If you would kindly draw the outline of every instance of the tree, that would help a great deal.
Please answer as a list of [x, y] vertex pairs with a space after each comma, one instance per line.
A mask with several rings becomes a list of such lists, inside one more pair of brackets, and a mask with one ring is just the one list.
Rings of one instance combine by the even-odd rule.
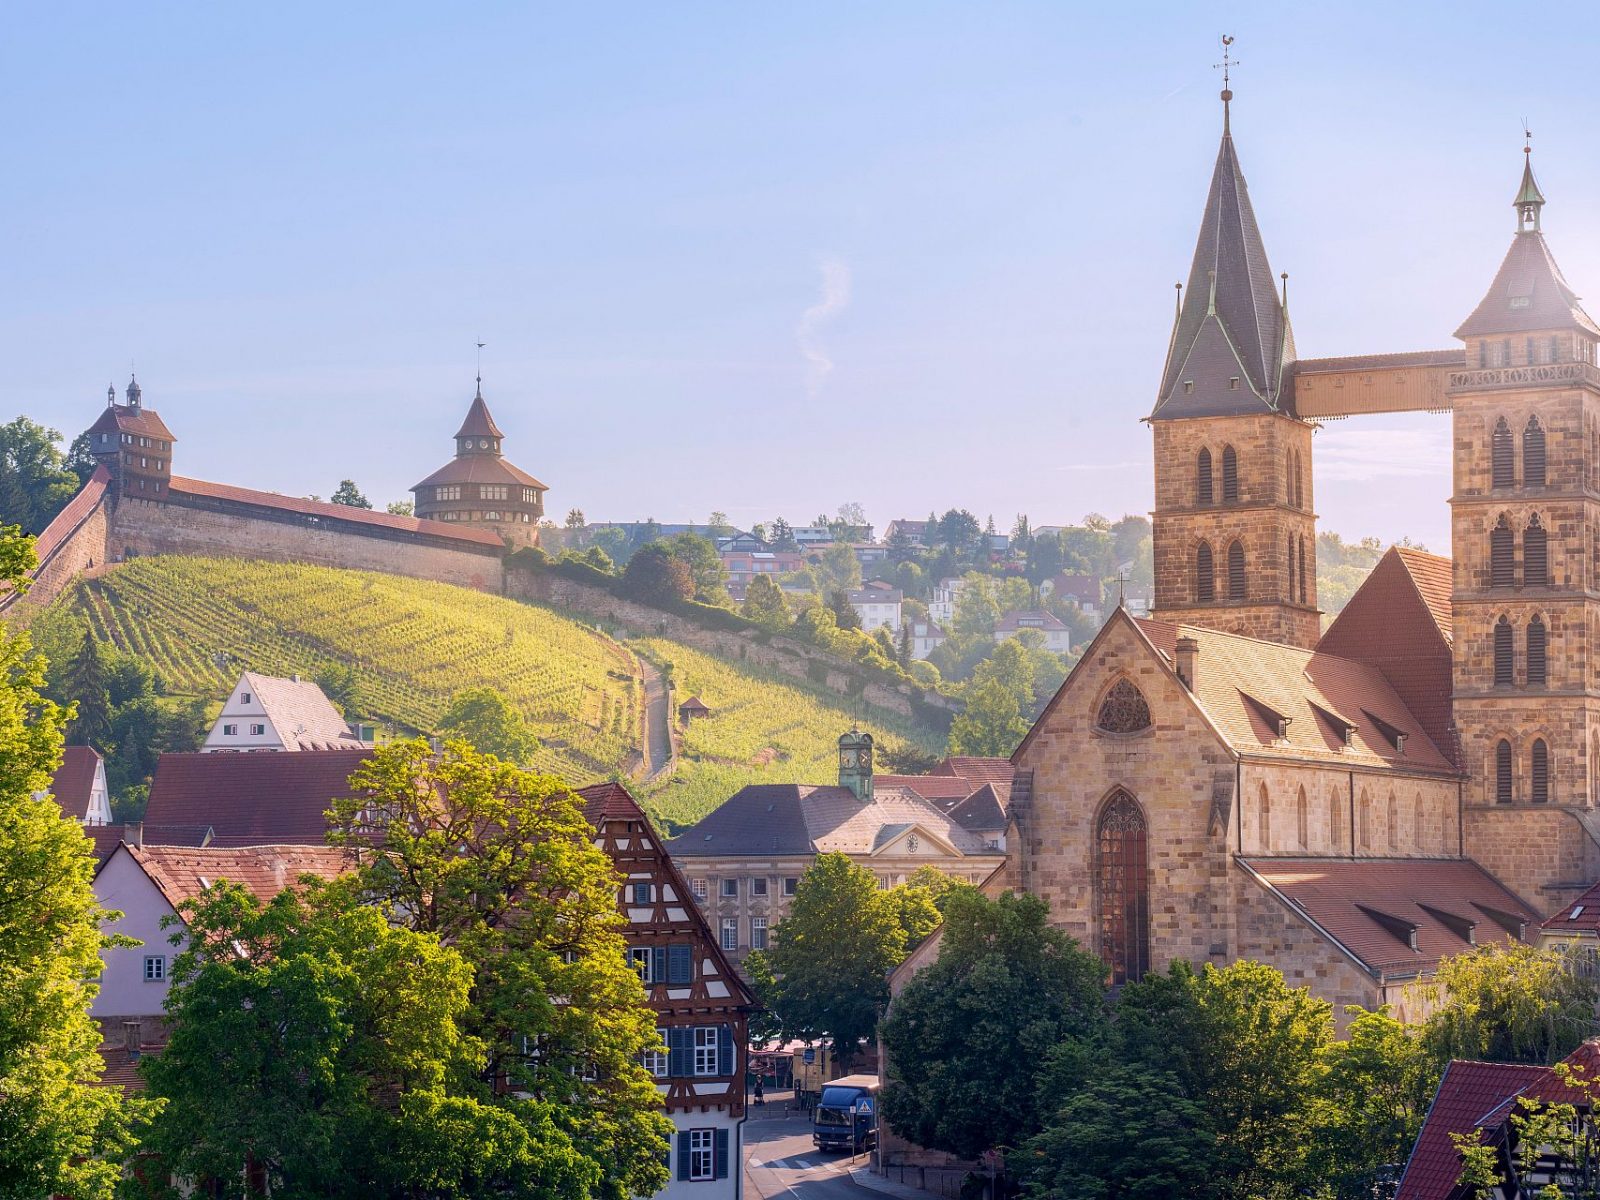
[[864, 507], [859, 501], [850, 501], [840, 505], [838, 509], [838, 521], [844, 525], [852, 527], [865, 527], [868, 523]]
[[575, 532], [584, 528], [587, 523], [585, 515], [581, 509], [574, 507], [566, 514], [564, 526], [567, 530]]
[[998, 644], [990, 654], [974, 671], [973, 682], [979, 685], [992, 681], [1000, 683], [1017, 699], [1020, 710], [1031, 712], [1035, 699], [1035, 663], [1026, 643], [1020, 640], [1023, 634], [1016, 638], [1008, 639]]
[[964, 578], [956, 600], [951, 632], [959, 636], [970, 638], [991, 638], [1001, 615], [1000, 607], [996, 598], [992, 581], [988, 577], [969, 572]]
[[938, 961], [912, 979], [897, 998], [882, 1033], [894, 1080], [883, 1097], [883, 1116], [896, 1132], [919, 1144], [971, 1159], [996, 1146], [1015, 1145], [1042, 1128], [1038, 1072], [1052, 1049], [1067, 1038], [1085, 1038], [1104, 1026], [1104, 964], [1048, 922], [1048, 904], [1034, 896], [1006, 893], [992, 900], [969, 888], [957, 888], [947, 898]]
[[935, 867], [925, 866], [917, 870], [902, 883], [888, 890], [887, 897], [895, 913], [895, 918], [904, 935], [907, 954], [914, 949], [938, 928], [946, 903], [953, 890], [970, 885], [960, 883]]
[[82, 486], [79, 476], [70, 469], [59, 448], [62, 435], [22, 415], [0, 426], [0, 517], [19, 526], [24, 532], [38, 534]]
[[992, 680], [969, 689], [966, 694], [964, 711], [953, 720], [949, 738], [951, 754], [989, 757], [1006, 757], [1012, 753], [1028, 731], [1028, 723], [1023, 718], [1015, 695], [1003, 682]]
[[104, 752], [111, 747], [112, 727], [112, 713], [108, 674], [92, 629], [86, 625], [80, 648], [68, 665], [62, 681], [62, 689], [67, 699], [76, 703], [75, 716], [66, 729], [70, 744], [91, 746]]
[[721, 511], [713, 511], [710, 515], [707, 522], [708, 529], [717, 537], [724, 537], [731, 536], [734, 531], [727, 514]]
[[754, 1044], [783, 1038], [783, 1027], [775, 1006], [777, 991], [777, 980], [772, 968], [769, 951], [753, 950], [747, 955], [742, 968], [760, 1007], [749, 1015], [748, 1037]]
[[159, 1154], [164, 1168], [189, 1179], [218, 1181], [224, 1195], [248, 1194], [243, 1169], [247, 1156], [271, 1193], [337, 1197], [358, 1186], [363, 1194], [380, 1197], [505, 1195], [580, 1200], [599, 1179], [599, 1170], [564, 1136], [536, 1138], [478, 1083], [483, 1045], [464, 1030], [474, 972], [461, 954], [431, 935], [393, 926], [380, 909], [352, 903], [347, 892], [314, 892], [311, 904], [285, 890], [263, 907], [245, 888], [223, 881], [182, 906], [188, 944], [175, 960], [166, 1004], [173, 1028], [165, 1051], [142, 1067], [159, 1107], [142, 1148]]
[[315, 683], [347, 720], [356, 715], [359, 709], [359, 677], [354, 666], [350, 663], [330, 662], [315, 675]]
[[771, 523], [769, 542], [775, 550], [798, 550], [798, 545], [793, 535], [790, 524], [783, 517], [778, 517]]
[[860, 615], [850, 601], [848, 592], [841, 588], [833, 588], [827, 594], [827, 607], [832, 612], [836, 628], [843, 630], [860, 630], [862, 626]]
[[781, 629], [789, 623], [786, 600], [781, 590], [768, 575], [758, 574], [751, 579], [747, 587], [742, 612], [745, 617], [769, 629]]
[[589, 1191], [599, 1200], [652, 1194], [668, 1182], [662, 1160], [671, 1126], [640, 1056], [660, 1043], [639, 977], [627, 963], [616, 896], [623, 881], [594, 839], [579, 798], [555, 777], [522, 771], [452, 740], [436, 755], [419, 739], [382, 747], [351, 776], [352, 796], [333, 801], [329, 840], [355, 849], [360, 867], [347, 884], [361, 901], [384, 905], [394, 920], [456, 948], [473, 970], [464, 1029], [484, 1047], [476, 1077], [480, 1096], [511, 1116], [534, 1140], [555, 1148], [570, 1140], [600, 1175]]
[[491, 755], [503, 762], [518, 766], [527, 766], [541, 745], [521, 715], [501, 693], [487, 686], [465, 690], [455, 695], [439, 724], [442, 733], [466, 742], [482, 754]]
[[[100, 1035], [89, 1014], [100, 966], [101, 922], [118, 916], [99, 908], [91, 884], [96, 860], [81, 829], [48, 794], [52, 772], [61, 762], [62, 730], [72, 712], [42, 695], [47, 664], [32, 652], [28, 635], [0, 628], [0, 1197], [29, 1198], [58, 1193], [93, 1200], [111, 1196], [121, 1169], [115, 1160], [126, 1147], [125, 1113], [120, 1095], [95, 1085], [103, 1066], [98, 1051]], [[16, 525], [0, 528], [0, 562], [6, 563], [3, 582], [17, 588], [34, 562], [32, 543]]]
[[888, 1000], [887, 974], [905, 957], [905, 936], [894, 909], [872, 874], [839, 852], [821, 854], [801, 878], [788, 915], [774, 928], [770, 962], [777, 979], [773, 1004], [786, 1035], [795, 1039], [831, 1038], [839, 1060], [847, 1062], [861, 1040], [874, 1032], [880, 1011]]
[[1424, 1022], [1423, 1041], [1439, 1069], [1452, 1058], [1551, 1064], [1573, 1051], [1594, 1029], [1594, 1015], [1600, 991], [1595, 981], [1572, 970], [1562, 952], [1517, 942], [1491, 942], [1441, 961], [1429, 993], [1434, 1007]]
[[938, 519], [932, 540], [935, 544], [948, 548], [958, 559], [969, 560], [979, 551], [982, 541], [982, 529], [976, 517], [970, 511], [950, 509]]
[[386, 506], [386, 510], [390, 515], [407, 516], [415, 516], [414, 500], [390, 501]]
[[852, 546], [847, 543], [839, 542], [826, 547], [817, 558], [815, 566], [820, 586], [825, 589], [832, 588], [853, 591], [861, 586], [863, 577], [859, 560]]
[[870, 635], [882, 657], [890, 663], [898, 662], [898, 653], [895, 638], [887, 625], [880, 625], [872, 631]]
[[365, 497], [352, 480], [346, 479], [341, 481], [329, 499], [334, 504], [363, 509], [371, 509], [373, 504]]
[[728, 574], [714, 544], [707, 539], [691, 532], [684, 532], [671, 538], [666, 543], [675, 559], [683, 563], [688, 569], [693, 587], [693, 597], [703, 603], [725, 605], [729, 603], [726, 587]]
[[653, 607], [671, 608], [692, 598], [694, 594], [694, 583], [689, 566], [673, 554], [667, 545], [656, 540], [639, 548], [628, 561], [621, 582], [621, 591], [629, 598]]

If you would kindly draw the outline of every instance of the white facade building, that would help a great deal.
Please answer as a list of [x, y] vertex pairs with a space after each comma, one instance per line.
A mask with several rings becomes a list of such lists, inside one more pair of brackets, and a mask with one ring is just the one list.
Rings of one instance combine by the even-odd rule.
[[202, 752], [255, 752], [360, 749], [363, 744], [316, 684], [296, 676], [287, 679], [247, 672], [242, 675], [201, 747]]
[[966, 580], [956, 577], [941, 579], [932, 593], [928, 606], [929, 615], [933, 622], [941, 626], [948, 626], [953, 620], [956, 604]]
[[848, 595], [849, 602], [859, 617], [863, 631], [868, 632], [880, 627], [886, 627], [898, 635], [901, 623], [902, 591], [880, 581], [872, 581], [860, 589], [852, 590]]

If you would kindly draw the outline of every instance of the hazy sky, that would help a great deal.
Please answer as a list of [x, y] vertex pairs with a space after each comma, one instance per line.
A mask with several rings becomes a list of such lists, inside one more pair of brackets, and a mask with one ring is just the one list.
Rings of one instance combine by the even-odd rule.
[[[305, 495], [351, 476], [383, 503], [441, 464], [472, 391], [474, 340], [484, 340], [485, 390], [515, 461], [547, 482], [552, 516], [578, 505], [592, 518], [700, 519], [720, 508], [742, 523], [862, 501], [875, 521], [963, 505], [1006, 526], [1019, 511], [1041, 524], [1150, 506], [1149, 412], [1169, 331], [1173, 282], [1186, 274], [1220, 126], [1217, 33], [1238, 36], [1233, 129], [1275, 270], [1289, 271], [1292, 318], [1302, 356], [1439, 348], [1486, 288], [1511, 236], [1524, 114], [1533, 126], [1547, 233], [1574, 287], [1600, 286], [1600, 166], [1593, 133], [1593, 67], [1600, 44], [1591, 6], [1415, 5], [900, 4], [275, 5], [45, 4], [11, 7], [0, 43], [0, 374], [6, 405], [75, 434], [136, 362], [145, 397], [178, 435], [178, 472]], [[1334, 421], [1316, 436], [1317, 504], [1325, 530], [1448, 545], [1445, 417]]]

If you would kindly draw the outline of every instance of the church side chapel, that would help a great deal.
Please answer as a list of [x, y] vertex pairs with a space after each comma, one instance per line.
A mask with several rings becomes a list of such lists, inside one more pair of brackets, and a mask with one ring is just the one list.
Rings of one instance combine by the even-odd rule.
[[[1287, 309], [1287, 276], [1273, 275], [1234, 144], [1226, 86], [1221, 143], [1150, 424], [1154, 439], [1156, 608], [1148, 620], [1115, 610], [1013, 757], [1021, 779], [1008, 883], [1047, 898], [1055, 921], [1102, 954], [1115, 984], [1186, 962], [1265, 961], [1336, 1006], [1391, 1004], [1402, 1019], [1423, 1016], [1423, 988], [1441, 959], [1491, 941], [1534, 940], [1541, 920], [1600, 879], [1600, 699], [1593, 690], [1600, 538], [1600, 377], [1597, 328], [1558, 269], [1541, 228], [1544, 203], [1526, 147], [1513, 242], [1487, 293], [1456, 332], [1462, 349], [1300, 361]], [[1397, 411], [1449, 412], [1454, 431], [1453, 558], [1393, 547], [1325, 632], [1317, 605], [1313, 443], [1320, 419]]]

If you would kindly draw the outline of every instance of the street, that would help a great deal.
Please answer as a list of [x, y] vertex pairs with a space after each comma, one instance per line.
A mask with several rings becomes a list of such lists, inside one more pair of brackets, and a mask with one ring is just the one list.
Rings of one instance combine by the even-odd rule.
[[[853, 1182], [850, 1176], [851, 1157], [843, 1153], [818, 1151], [812, 1144], [809, 1114], [786, 1110], [787, 1093], [776, 1093], [763, 1108], [751, 1106], [745, 1128], [745, 1200], [847, 1200], [875, 1200], [875, 1193]], [[864, 1155], [854, 1159], [857, 1167], [867, 1163]]]

